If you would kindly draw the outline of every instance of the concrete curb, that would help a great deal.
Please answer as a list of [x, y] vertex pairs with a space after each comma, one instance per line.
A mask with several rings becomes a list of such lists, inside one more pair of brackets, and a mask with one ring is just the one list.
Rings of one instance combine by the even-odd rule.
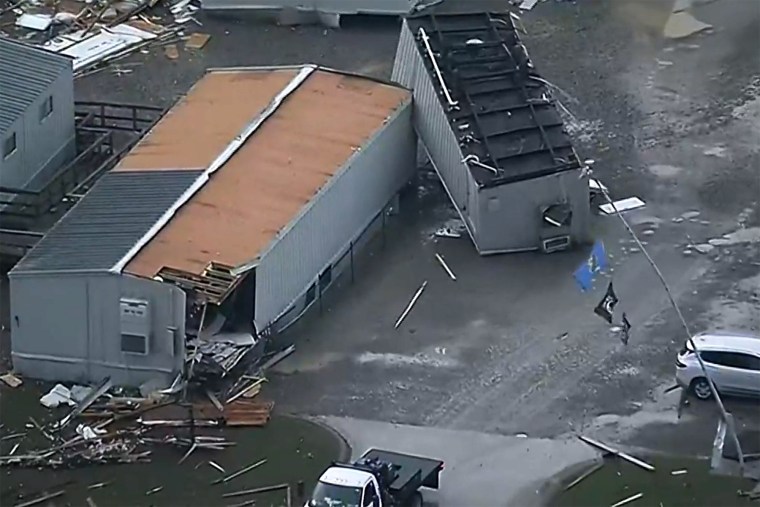
[[345, 462], [349, 461], [351, 457], [352, 449], [346, 438], [338, 430], [334, 428], [325, 421], [324, 418], [317, 416], [304, 416], [303, 419], [323, 428], [335, 436], [337, 441], [339, 442], [339, 450], [338, 461]]

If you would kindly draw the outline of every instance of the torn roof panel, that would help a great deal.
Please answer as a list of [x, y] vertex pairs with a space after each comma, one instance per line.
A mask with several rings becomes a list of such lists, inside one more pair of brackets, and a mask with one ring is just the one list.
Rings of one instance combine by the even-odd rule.
[[[469, 164], [472, 175], [481, 186], [494, 186], [548, 175], [567, 170], [577, 169], [581, 166], [547, 86], [536, 72], [511, 18], [483, 12], [471, 14], [425, 14], [407, 18], [407, 23], [417, 42], [417, 46], [426, 64], [430, 80], [438, 91], [441, 103], [458, 138], [464, 156], [475, 156], [479, 162], [496, 170], [490, 170], [477, 164]], [[445, 98], [420, 29], [425, 33], [447, 88], [457, 105], [450, 108]]]
[[[232, 267], [254, 260], [297, 215], [300, 211], [361, 146], [380, 130], [392, 114], [410, 99], [408, 90], [366, 78], [319, 69], [310, 75], [274, 112], [205, 184], [137, 254], [125, 267], [125, 272], [144, 277], [154, 277], [165, 267], [200, 276], [211, 262]], [[228, 83], [246, 82], [255, 96], [256, 88], [270, 81], [262, 76], [276, 71], [264, 69], [225, 71]], [[166, 166], [177, 166], [167, 153]], [[257, 115], [257, 110], [240, 123], [245, 124]], [[239, 133], [239, 129], [228, 137], [228, 143]], [[219, 153], [227, 145], [220, 140]], [[214, 79], [214, 71], [203, 79]], [[225, 94], [224, 85], [216, 91]], [[215, 121], [216, 113], [206, 121]], [[259, 79], [247, 78], [256, 73]]]
[[155, 170], [182, 170], [186, 168], [196, 168], [205, 169], [243, 129], [287, 84], [299, 71], [292, 69], [282, 69], [269, 72], [233, 72], [221, 71], [208, 73], [171, 109], [118, 165], [114, 171]]

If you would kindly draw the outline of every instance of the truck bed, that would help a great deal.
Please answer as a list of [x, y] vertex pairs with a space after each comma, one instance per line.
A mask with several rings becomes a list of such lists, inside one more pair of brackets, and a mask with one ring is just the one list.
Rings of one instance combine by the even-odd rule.
[[443, 466], [443, 461], [434, 459], [378, 449], [370, 449], [361, 456], [360, 460], [369, 459], [376, 459], [393, 464], [398, 467], [396, 471], [398, 476], [390, 486], [391, 493], [402, 493], [402, 497], [407, 493], [416, 491], [421, 487], [437, 489], [439, 485], [439, 473]]

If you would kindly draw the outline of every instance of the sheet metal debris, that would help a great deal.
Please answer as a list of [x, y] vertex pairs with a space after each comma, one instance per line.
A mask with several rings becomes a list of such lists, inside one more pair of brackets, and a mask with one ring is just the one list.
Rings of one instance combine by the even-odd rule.
[[230, 481], [263, 465], [267, 462], [267, 459], [262, 459], [238, 471], [224, 477], [216, 480], [211, 483], [213, 485], [224, 483], [226, 483]]
[[24, 13], [16, 19], [16, 26], [29, 29], [42, 31], [47, 30], [53, 22], [53, 17], [45, 14], [32, 14]]
[[597, 463], [574, 480], [567, 485], [564, 489], [565, 491], [569, 490], [589, 477], [595, 473], [602, 468], [603, 468], [604, 464], [602, 463]]
[[627, 504], [639, 499], [643, 497], [643, 493], [638, 493], [636, 494], [628, 497], [612, 505], [611, 507], [620, 507]]
[[418, 289], [410, 301], [405, 309], [399, 317], [396, 322], [394, 326], [395, 329], [398, 329], [401, 324], [406, 318], [420, 297], [422, 293], [426, 287], [428, 282], [424, 281]]
[[582, 441], [606, 453], [608, 453], [618, 457], [648, 471], [655, 471], [655, 467], [624, 452], [618, 450], [603, 443], [579, 434], [578, 438]]
[[451, 279], [451, 280], [456, 281], [457, 279], [455, 275], [440, 254], [436, 253], [435, 256], [438, 261], [443, 268]]
[[599, 209], [605, 214], [612, 215], [641, 208], [645, 206], [645, 202], [639, 198], [634, 196], [625, 199], [614, 201], [611, 203], [606, 203], [599, 206]]

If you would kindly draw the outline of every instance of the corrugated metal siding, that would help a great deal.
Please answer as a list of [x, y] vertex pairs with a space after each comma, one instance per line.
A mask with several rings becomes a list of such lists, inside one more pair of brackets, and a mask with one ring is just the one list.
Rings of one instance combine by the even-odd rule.
[[113, 267], [194, 181], [202, 171], [185, 171], [129, 172], [111, 172], [102, 177], [98, 182], [72, 210], [68, 212], [16, 266], [11, 272], [11, 276], [24, 273], [78, 270], [107, 270]]
[[[167, 284], [108, 273], [84, 274], [44, 274], [11, 278], [11, 312], [13, 324], [12, 356], [15, 370], [27, 377], [58, 381], [95, 382], [108, 375], [119, 385], [138, 386], [145, 381], [163, 377], [168, 379], [180, 369], [184, 356], [185, 295], [180, 289]], [[120, 351], [121, 322], [119, 312], [119, 300], [124, 297], [148, 301], [151, 307], [151, 334], [148, 354], [144, 356], [125, 354]]]
[[433, 164], [454, 204], [465, 219], [465, 225], [471, 229], [472, 224], [468, 209], [469, 195], [476, 187], [469, 170], [462, 162], [463, 156], [456, 137], [450, 126], [437, 92], [428, 75], [423, 58], [419, 51], [413, 33], [404, 19], [391, 80], [413, 90], [415, 127], [432, 160]]
[[[488, 254], [532, 250], [539, 248], [541, 239], [540, 234], [544, 226], [541, 211], [542, 207], [562, 202], [571, 203], [573, 213], [570, 231], [572, 241], [576, 243], [586, 243], [589, 239], [588, 235], [590, 219], [588, 182], [586, 178], [579, 178], [579, 171], [567, 171], [559, 174], [483, 189], [480, 193], [480, 240], [483, 254]], [[498, 209], [489, 209], [489, 200], [493, 198], [498, 200]]]
[[400, 15], [409, 13], [419, 0], [202, 0], [203, 9], [268, 9], [291, 8], [307, 11], [319, 11], [327, 13], [344, 14], [377, 14]]
[[397, 115], [386, 123], [384, 127], [312, 201], [311, 205], [294, 222], [262, 257], [256, 271], [256, 324], [261, 329], [287, 310], [307, 289], [323, 269], [348, 249], [351, 242], [413, 174], [415, 169], [416, 142], [411, 120], [412, 108], [410, 103], [406, 103]]
[[0, 37], [0, 134], [5, 133], [10, 126], [36, 101], [39, 96], [45, 94], [50, 87], [62, 74], [71, 73], [72, 63], [70, 58], [51, 52], [30, 46], [4, 37]]

